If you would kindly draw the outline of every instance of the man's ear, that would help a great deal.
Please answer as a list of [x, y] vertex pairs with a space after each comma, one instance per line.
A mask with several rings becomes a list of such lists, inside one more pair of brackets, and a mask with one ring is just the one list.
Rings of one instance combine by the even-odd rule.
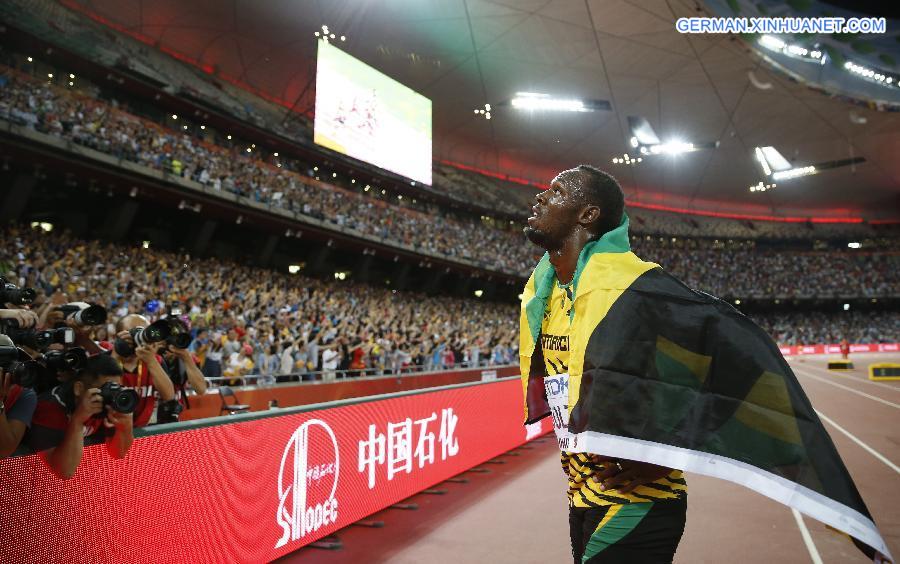
[[82, 381], [76, 380], [73, 384], [73, 391], [76, 398], [80, 398], [84, 394], [86, 390], [85, 385]]
[[584, 227], [591, 227], [598, 221], [601, 215], [601, 212], [599, 207], [595, 205], [588, 205], [583, 209], [578, 222]]

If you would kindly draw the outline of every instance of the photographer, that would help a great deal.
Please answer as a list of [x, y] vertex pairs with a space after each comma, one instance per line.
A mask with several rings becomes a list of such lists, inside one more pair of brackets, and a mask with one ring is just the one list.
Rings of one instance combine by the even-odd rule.
[[30, 427], [37, 402], [37, 397], [33, 389], [21, 387], [12, 383], [12, 375], [7, 373], [0, 369], [0, 459], [9, 456], [17, 449], [27, 428]]
[[178, 414], [185, 409], [189, 408], [186, 385], [193, 389], [198, 396], [206, 393], [208, 384], [197, 364], [190, 350], [182, 348], [169, 344], [164, 351], [163, 358], [165, 362], [165, 368], [171, 379], [176, 389], [175, 402], [160, 402], [157, 412], [157, 423], [164, 423], [174, 422], [178, 420]]
[[137, 400], [134, 392], [121, 389], [122, 369], [119, 363], [109, 355], [102, 354], [90, 358], [85, 368], [78, 373], [73, 381], [57, 386], [39, 397], [29, 436], [29, 442], [32, 449], [40, 453], [41, 457], [58, 477], [65, 479], [73, 477], [82, 458], [84, 446], [105, 442], [110, 456], [120, 459], [125, 457], [133, 441], [133, 422], [132, 413], [124, 412], [133, 407]]
[[132, 333], [133, 329], [146, 327], [150, 325], [149, 321], [141, 315], [133, 314], [120, 319], [116, 326], [117, 333], [112, 355], [122, 364], [123, 373], [123, 385], [133, 388], [140, 397], [134, 416], [134, 426], [139, 427], [148, 425], [154, 412], [157, 393], [161, 402], [168, 402], [175, 399], [175, 390], [172, 381], [161, 365], [162, 358], [156, 354], [157, 345], [151, 343], [136, 347]]

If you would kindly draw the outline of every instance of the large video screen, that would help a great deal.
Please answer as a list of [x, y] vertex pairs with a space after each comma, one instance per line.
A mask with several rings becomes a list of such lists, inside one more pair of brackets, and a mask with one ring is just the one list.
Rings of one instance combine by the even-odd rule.
[[429, 99], [377, 71], [328, 43], [319, 41], [314, 130], [314, 139], [316, 143], [429, 186], [432, 181], [432, 105]]

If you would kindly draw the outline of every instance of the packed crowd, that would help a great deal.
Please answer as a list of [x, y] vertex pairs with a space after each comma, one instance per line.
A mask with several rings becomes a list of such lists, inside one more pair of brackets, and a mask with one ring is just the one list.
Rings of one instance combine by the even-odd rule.
[[672, 246], [643, 238], [634, 238], [632, 244], [634, 252], [643, 259], [657, 263], [691, 287], [724, 298], [766, 298], [895, 297], [900, 295], [900, 252], [830, 251], [803, 252], [758, 248], [749, 246], [715, 249], [693, 245]]
[[[327, 379], [345, 370], [354, 374], [435, 368], [463, 365], [508, 364], [518, 358], [515, 307], [476, 300], [433, 298], [346, 282], [328, 284], [312, 278], [269, 271], [211, 259], [199, 259], [150, 249], [133, 249], [92, 241], [77, 240], [68, 234], [11, 227], [1, 234], [6, 243], [0, 251], [0, 263], [12, 268], [10, 279], [35, 288], [49, 300], [59, 291], [71, 302], [82, 301], [103, 304], [110, 314], [106, 326], [94, 328], [93, 340], [109, 340], [116, 322], [130, 314], [144, 314], [151, 320], [178, 308], [190, 324], [194, 340], [191, 346], [206, 376], [237, 378], [246, 374], [299, 375], [322, 371]], [[248, 280], [266, 282], [247, 286]]]
[[845, 339], [851, 343], [863, 344], [900, 342], [900, 313], [887, 311], [883, 312], [861, 311], [850, 311], [829, 313], [817, 312], [788, 312], [752, 315], [752, 318], [772, 336], [780, 345], [829, 344], [836, 344]]
[[522, 273], [535, 259], [534, 250], [522, 243], [521, 233], [491, 228], [478, 220], [442, 214], [435, 210], [429, 214], [319, 182], [290, 169], [305, 170], [305, 165], [282, 159], [273, 164], [255, 158], [252, 152], [215, 146], [179, 131], [167, 129], [150, 121], [127, 113], [93, 97], [47, 84], [6, 67], [0, 78], [0, 117], [122, 159], [169, 173], [217, 190], [356, 230], [366, 237], [384, 239], [408, 245], [415, 249], [454, 258], [468, 259], [497, 270]]
[[[440, 215], [440, 210], [432, 209], [430, 214], [396, 205], [318, 182], [292, 171], [249, 157], [247, 153], [224, 149], [120, 111], [96, 99], [41, 83], [9, 69], [0, 79], [0, 116], [118, 157], [156, 169], [160, 169], [210, 187], [358, 231], [366, 237], [402, 243], [417, 250], [472, 260], [490, 269], [527, 274], [539, 256], [518, 232], [493, 228], [480, 221]], [[874, 296], [897, 295], [899, 286], [896, 277], [888, 276], [898, 268], [896, 255], [859, 256], [851, 253], [787, 254], [753, 250], [725, 252], [715, 249], [683, 251], [683, 247], [671, 247], [637, 239], [635, 249], [643, 258], [657, 262], [693, 286], [716, 295], [749, 297], [760, 296], [804, 297], [810, 295]], [[795, 275], [799, 264], [807, 275], [800, 285]]]

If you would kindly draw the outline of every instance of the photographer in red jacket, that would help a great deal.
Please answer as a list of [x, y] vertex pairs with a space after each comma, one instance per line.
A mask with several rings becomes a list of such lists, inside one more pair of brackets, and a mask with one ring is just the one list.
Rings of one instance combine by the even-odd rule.
[[132, 314], [121, 318], [115, 327], [117, 332], [112, 355], [122, 364], [123, 372], [122, 384], [136, 390], [140, 398], [134, 416], [134, 426], [139, 427], [148, 425], [155, 409], [158, 394], [160, 402], [169, 402], [175, 399], [175, 390], [171, 379], [162, 366], [162, 359], [156, 352], [159, 344], [146, 344], [136, 347], [132, 333], [132, 329], [150, 327], [150, 321], [142, 315]]
[[59, 385], [40, 396], [33, 418], [29, 441], [31, 448], [36, 451], [58, 477], [65, 479], [73, 477], [82, 459], [84, 447], [105, 442], [110, 456], [119, 459], [126, 457], [133, 441], [133, 427], [132, 412], [138, 401], [135, 391], [121, 387], [122, 369], [119, 363], [108, 354], [100, 354], [88, 359], [86, 367], [77, 373], [74, 380]]

